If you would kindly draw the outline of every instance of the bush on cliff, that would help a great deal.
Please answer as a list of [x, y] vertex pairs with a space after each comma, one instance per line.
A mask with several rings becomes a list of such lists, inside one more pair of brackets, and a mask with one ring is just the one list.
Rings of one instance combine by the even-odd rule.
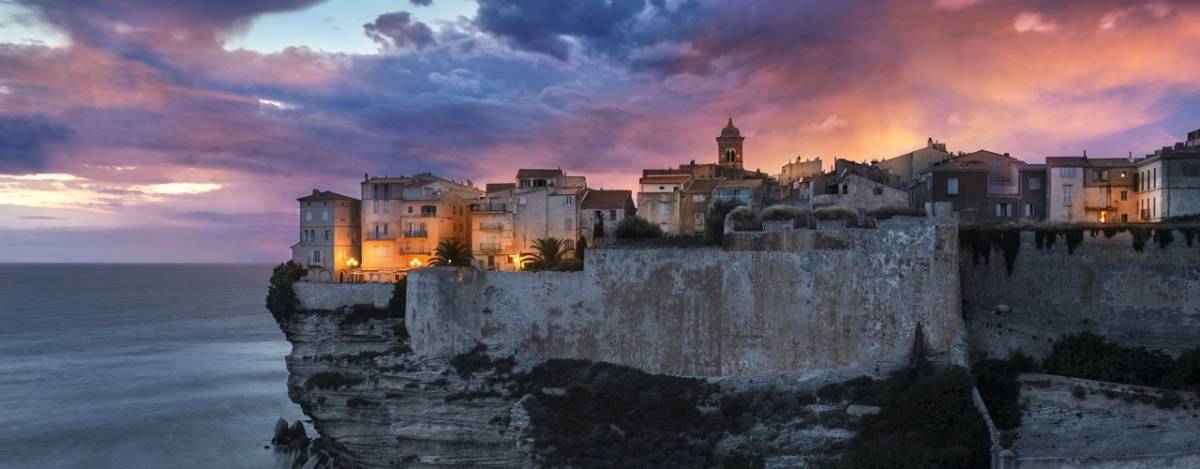
[[633, 216], [624, 218], [618, 222], [615, 233], [616, 238], [621, 239], [638, 239], [657, 238], [662, 237], [663, 233], [659, 226], [639, 216]]
[[761, 230], [761, 222], [751, 208], [746, 206], [738, 206], [729, 212], [727, 218], [727, 223], [733, 223], [734, 230], [741, 231], [754, 231]]
[[266, 306], [276, 320], [280, 321], [293, 315], [299, 310], [300, 304], [293, 288], [294, 283], [307, 275], [307, 270], [291, 261], [277, 265], [273, 270], [269, 282], [268, 294], [266, 300]]
[[777, 204], [766, 208], [762, 212], [762, 219], [765, 221], [783, 221], [794, 220], [798, 218], [802, 218], [806, 220], [811, 214], [808, 210], [794, 206], [781, 204]]
[[1018, 377], [1021, 372], [1034, 371], [1026, 369], [1030, 360], [1024, 353], [1017, 356], [1010, 355], [1009, 360], [989, 359], [980, 360], [973, 365], [972, 370], [976, 386], [996, 426], [1002, 430], [1012, 430], [1020, 426], [1022, 419], [1022, 410], [1019, 402], [1020, 390], [1020, 383]]
[[1176, 366], [1170, 375], [1166, 378], [1165, 382], [1166, 386], [1176, 389], [1198, 393], [1200, 393], [1200, 347], [1184, 350], [1176, 360]]
[[1052, 352], [1043, 361], [1043, 369], [1048, 373], [1095, 380], [1149, 386], [1159, 386], [1163, 381], [1175, 369], [1175, 363], [1171, 356], [1160, 351], [1152, 351], [1142, 347], [1123, 347], [1100, 336], [1087, 332], [1063, 337], [1053, 345]]

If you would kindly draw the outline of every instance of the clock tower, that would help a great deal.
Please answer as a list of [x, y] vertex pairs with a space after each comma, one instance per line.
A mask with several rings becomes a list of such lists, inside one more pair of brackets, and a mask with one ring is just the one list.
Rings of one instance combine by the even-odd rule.
[[718, 165], [722, 166], [735, 167], [739, 169], [743, 169], [743, 144], [744, 138], [740, 134], [740, 130], [732, 123], [732, 117], [730, 117], [727, 124], [721, 131], [720, 136], [716, 138], [718, 145]]

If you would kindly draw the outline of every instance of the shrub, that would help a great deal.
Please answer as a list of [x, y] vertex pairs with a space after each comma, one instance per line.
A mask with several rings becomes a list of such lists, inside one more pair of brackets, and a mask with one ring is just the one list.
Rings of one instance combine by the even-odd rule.
[[1120, 346], [1092, 333], [1084, 332], [1075, 335], [1065, 336], [1055, 343], [1051, 352], [1043, 362], [1044, 370], [1049, 373], [1088, 379], [1148, 386], [1157, 386], [1173, 371], [1175, 363], [1171, 356], [1159, 351], [1151, 351], [1143, 347], [1132, 348]]
[[1165, 380], [1165, 384], [1169, 387], [1181, 390], [1200, 393], [1200, 347], [1184, 350], [1176, 360], [1175, 367]]
[[450, 360], [450, 364], [462, 379], [467, 379], [477, 372], [495, 371], [497, 375], [510, 374], [515, 366], [515, 360], [513, 356], [496, 359], [491, 358], [485, 345], [478, 342], [471, 350], [457, 355]]
[[582, 262], [584, 260], [588, 246], [587, 241], [585, 237], [581, 236], [577, 242], [574, 253], [574, 258]]
[[829, 221], [834, 220], [846, 220], [849, 222], [856, 222], [858, 218], [857, 214], [850, 210], [840, 207], [825, 207], [817, 209], [812, 212], [813, 217], [819, 220]]
[[743, 206], [738, 206], [729, 212], [727, 216], [728, 222], [732, 222], [735, 230], [743, 231], [750, 230], [755, 230], [762, 229], [754, 212], [749, 207]]
[[615, 234], [616, 238], [633, 239], [658, 238], [664, 235], [660, 227], [643, 218], [636, 216], [624, 218], [618, 223]]
[[1174, 240], [1173, 230], [1168, 228], [1169, 229], [1156, 229], [1154, 232], [1154, 236], [1157, 243], [1161, 249], [1166, 249], [1169, 244]]
[[1146, 241], [1150, 239], [1151, 235], [1150, 230], [1146, 228], [1132, 228], [1130, 231], [1132, 235], [1132, 246], [1135, 251], [1139, 252], [1143, 252]]
[[1021, 241], [1021, 237], [1020, 230], [1013, 228], [1002, 230], [1000, 243], [1005, 261], [1006, 274], [1011, 275], [1014, 269], [1016, 258], [1019, 252]]
[[584, 268], [584, 263], [582, 260], [575, 258], [568, 258], [561, 261], [553, 270], [557, 272], [569, 272], [582, 271]]
[[724, 239], [724, 226], [726, 217], [728, 213], [741, 204], [733, 200], [717, 200], [711, 205], [705, 220], [705, 239], [708, 244], [722, 244]]
[[300, 305], [293, 288], [294, 283], [307, 275], [307, 270], [290, 260], [275, 267], [272, 272], [269, 282], [268, 294], [266, 300], [267, 308], [278, 322], [289, 317], [298, 312]]
[[1020, 385], [1018, 378], [1022, 364], [1019, 360], [1008, 360], [986, 359], [975, 363], [972, 370], [976, 385], [996, 426], [1002, 430], [1011, 430], [1020, 426], [1022, 418], [1022, 412], [1019, 401]]
[[1069, 255], [1072, 255], [1077, 247], [1083, 242], [1083, 230], [1080, 228], [1072, 228], [1064, 230], [1064, 233]]
[[765, 221], [783, 221], [806, 217], [809, 213], [807, 210], [793, 206], [780, 204], [768, 207], [762, 211], [762, 219]]

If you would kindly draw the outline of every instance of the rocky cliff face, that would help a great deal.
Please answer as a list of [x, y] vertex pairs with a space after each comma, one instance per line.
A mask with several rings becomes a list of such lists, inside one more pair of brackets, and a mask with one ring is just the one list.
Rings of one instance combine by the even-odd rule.
[[464, 394], [485, 387], [481, 379], [465, 380], [452, 372], [449, 363], [419, 359], [410, 352], [402, 318], [389, 318], [380, 310], [361, 309], [357, 311], [301, 312], [280, 320], [280, 327], [294, 347], [287, 358], [289, 398], [300, 405], [322, 437], [322, 448], [333, 454], [340, 467], [435, 467], [440, 466], [527, 467], [528, 453], [520, 438], [523, 422], [519, 407], [509, 400], [488, 393]]

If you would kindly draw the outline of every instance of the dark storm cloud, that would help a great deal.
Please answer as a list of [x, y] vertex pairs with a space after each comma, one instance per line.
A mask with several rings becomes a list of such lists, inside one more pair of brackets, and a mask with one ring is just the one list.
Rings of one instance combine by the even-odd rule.
[[427, 25], [419, 21], [415, 21], [408, 12], [394, 12], [381, 15], [374, 21], [363, 25], [366, 35], [386, 49], [401, 49], [409, 46], [424, 47], [433, 41], [433, 32]]
[[42, 171], [47, 165], [50, 145], [65, 141], [72, 136], [71, 128], [43, 116], [0, 115], [0, 173], [18, 173]]

